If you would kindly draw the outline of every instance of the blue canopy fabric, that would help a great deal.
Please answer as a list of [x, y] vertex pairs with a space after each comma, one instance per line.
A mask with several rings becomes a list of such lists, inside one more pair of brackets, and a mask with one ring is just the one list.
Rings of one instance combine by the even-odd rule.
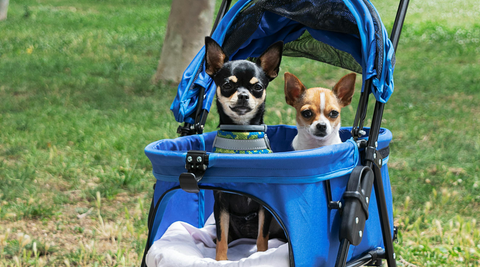
[[[363, 81], [362, 92], [366, 80], [372, 79], [372, 87], [367, 89], [372, 92], [376, 99], [385, 104], [394, 91], [393, 74], [395, 59], [393, 46], [375, 8], [366, 0], [301, 0], [291, 1], [239, 0], [226, 14], [217, 27], [211, 37], [221, 45], [229, 56], [229, 60], [243, 59], [260, 56], [272, 43], [281, 40], [285, 42], [288, 49], [288, 43], [293, 43], [302, 36], [308, 34], [320, 43], [335, 50], [335, 53], [345, 53], [352, 57], [361, 67]], [[195, 123], [191, 115], [195, 113], [201, 87], [205, 88], [205, 100], [202, 108], [209, 111], [214, 98], [216, 86], [212, 80], [204, 71], [203, 61], [206, 49], [203, 47], [184, 72], [171, 108], [177, 122]], [[342, 61], [335, 63], [324, 61], [331, 64], [353, 70], [358, 71], [351, 63], [345, 65]], [[251, 22], [256, 27], [251, 27]]]

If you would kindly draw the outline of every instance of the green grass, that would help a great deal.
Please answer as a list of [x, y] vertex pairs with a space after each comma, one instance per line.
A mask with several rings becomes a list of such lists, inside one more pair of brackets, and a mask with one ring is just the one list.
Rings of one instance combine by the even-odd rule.
[[[149, 161], [142, 151], [148, 143], [165, 138], [175, 138], [177, 125], [169, 109], [177, 88], [166, 84], [152, 86], [150, 81], [159, 59], [171, 1], [91, 0], [73, 1], [67, 0], [45, 1], [10, 1], [8, 19], [0, 24], [0, 266], [84, 266], [139, 265], [146, 236], [146, 219], [154, 182]], [[480, 39], [479, 6], [476, 1], [443, 1], [413, 1], [410, 6], [396, 55], [395, 91], [386, 107], [382, 126], [393, 131], [389, 169], [394, 195], [395, 224], [400, 228], [399, 242], [395, 246], [400, 265], [415, 264], [419, 266], [480, 266], [480, 228], [477, 219], [480, 208], [480, 109], [477, 103], [480, 98]], [[331, 86], [347, 72], [321, 63], [295, 58], [284, 58], [280, 78], [285, 70], [294, 73], [308, 86]], [[283, 78], [274, 80], [268, 90], [266, 123], [271, 124], [295, 124], [293, 109], [284, 103]], [[374, 2], [388, 30], [392, 28], [397, 2], [389, 0]], [[359, 95], [357, 91], [351, 105], [342, 112], [343, 126], [352, 125]], [[207, 131], [215, 130], [219, 117], [212, 111], [206, 126]]]

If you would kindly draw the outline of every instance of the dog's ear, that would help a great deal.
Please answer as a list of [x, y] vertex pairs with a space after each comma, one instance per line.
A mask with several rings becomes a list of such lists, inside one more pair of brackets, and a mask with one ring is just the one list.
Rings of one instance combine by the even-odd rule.
[[211, 76], [212, 76], [217, 72], [223, 67], [224, 63], [228, 61], [228, 58], [218, 43], [210, 37], [206, 36], [205, 39], [205, 72]]
[[271, 81], [278, 76], [281, 61], [283, 50], [283, 41], [278, 41], [270, 46], [261, 56], [257, 59], [256, 64], [262, 68]]
[[333, 88], [333, 92], [339, 101], [340, 104], [342, 108], [350, 104], [354, 93], [355, 87], [356, 74], [354, 73], [350, 73], [341, 78]]
[[305, 92], [306, 88], [296, 76], [290, 73], [286, 72], [284, 73], [285, 85], [284, 89], [285, 91], [285, 95], [286, 103], [292, 106], [294, 106], [295, 103], [301, 95]]

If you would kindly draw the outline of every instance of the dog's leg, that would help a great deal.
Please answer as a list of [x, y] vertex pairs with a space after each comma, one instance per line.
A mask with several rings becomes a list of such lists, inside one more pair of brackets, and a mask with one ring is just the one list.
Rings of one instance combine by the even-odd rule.
[[270, 213], [270, 212], [266, 211], [264, 207], [261, 207], [258, 214], [259, 219], [257, 243], [257, 251], [264, 251], [268, 250], [269, 231], [270, 227], [271, 221], [273, 217]]
[[217, 219], [216, 217], [217, 223], [217, 232], [216, 255], [216, 259], [217, 261], [224, 260], [228, 260], [227, 256], [228, 246], [229, 223], [230, 217], [229, 213], [224, 210], [221, 210], [219, 215]]

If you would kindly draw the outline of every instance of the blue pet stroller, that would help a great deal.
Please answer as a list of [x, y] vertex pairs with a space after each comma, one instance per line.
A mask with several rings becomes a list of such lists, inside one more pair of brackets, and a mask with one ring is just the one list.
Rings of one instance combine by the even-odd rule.
[[[154, 142], [145, 148], [145, 152], [151, 161], [156, 182], [148, 220], [149, 231], [142, 266], [146, 266], [145, 257], [155, 241], [159, 240], [173, 222], [183, 221], [201, 229], [213, 210], [213, 191], [218, 190], [247, 196], [264, 205], [274, 216], [285, 232], [288, 242], [288, 257], [290, 266], [356, 266], [371, 265], [380, 266], [385, 258], [389, 267], [396, 266], [393, 241], [396, 237], [396, 229], [393, 225], [392, 196], [387, 166], [391, 131], [380, 127], [385, 104], [393, 91], [393, 72], [395, 61], [395, 53], [409, 0], [401, 0], [390, 39], [374, 6], [367, 0], [240, 0], [230, 9], [230, 0], [224, 0], [221, 5], [212, 35], [232, 60], [258, 57], [269, 45], [280, 40], [284, 41], [284, 56], [302, 56], [361, 73], [363, 78], [362, 90], [353, 126], [342, 128], [340, 134], [344, 143], [311, 150], [292, 151], [291, 142], [296, 134], [296, 127], [284, 125], [268, 126], [267, 132], [273, 154], [253, 155], [223, 154], [211, 153], [216, 132], [203, 133], [203, 128], [214, 97], [216, 86], [204, 70], [204, 47], [197, 55], [186, 70], [171, 108], [177, 121], [184, 124], [177, 131], [182, 137]], [[371, 127], [364, 127], [370, 93], [376, 100]]]

